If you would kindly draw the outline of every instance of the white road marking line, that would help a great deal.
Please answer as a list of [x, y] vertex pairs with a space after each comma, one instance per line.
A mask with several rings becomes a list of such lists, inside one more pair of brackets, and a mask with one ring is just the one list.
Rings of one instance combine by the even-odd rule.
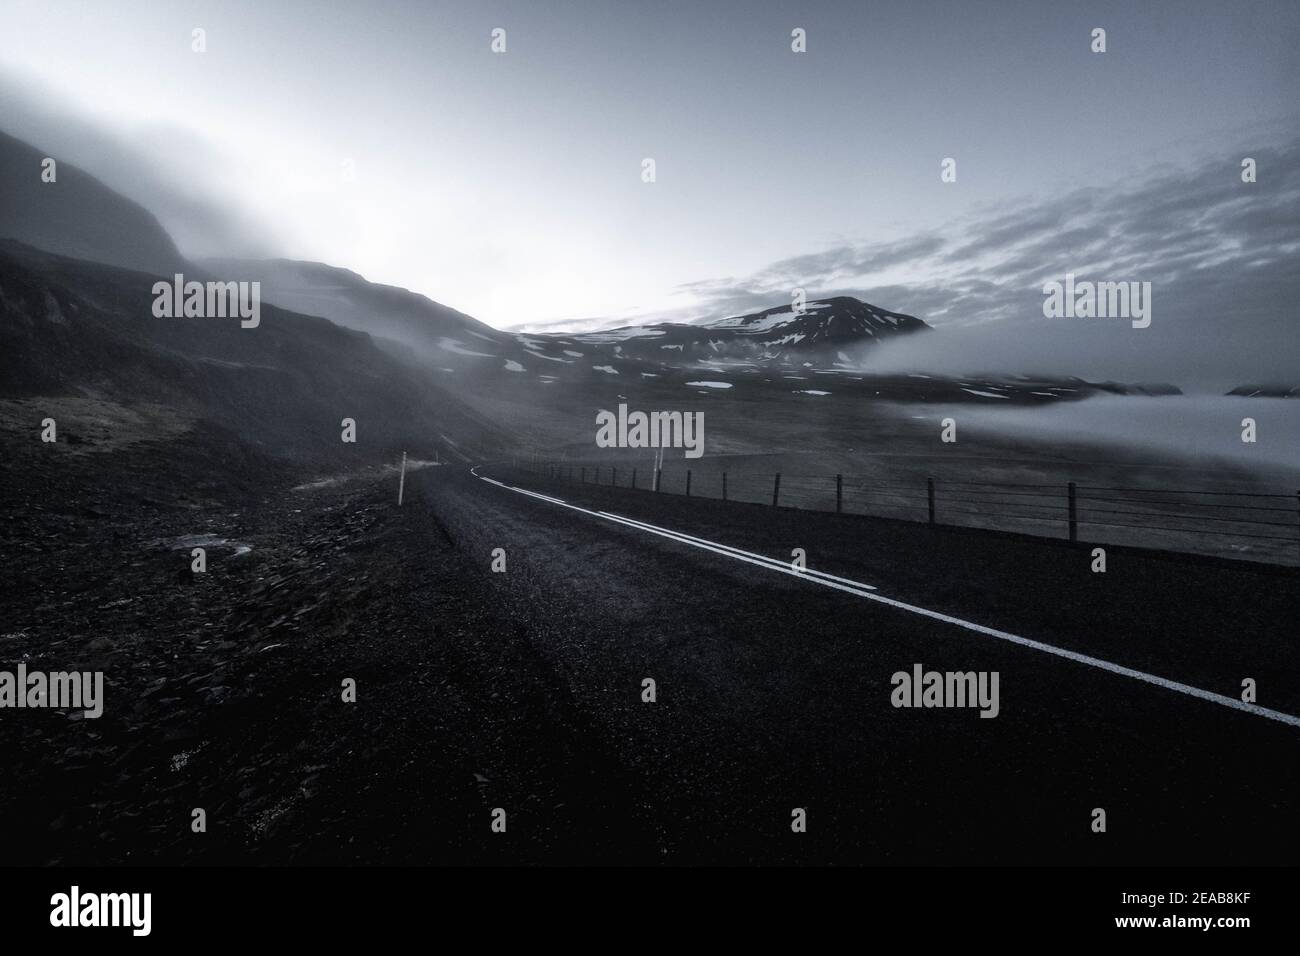
[[[693, 540], [652, 526], [648, 526], [604, 512], [595, 513], [587, 512], [639, 530], [658, 535], [688, 545], [717, 553], [737, 560], [801, 578], [809, 576], [809, 572], [795, 569], [790, 564], [724, 546], [715, 547], [701, 540]], [[851, 582], [852, 587], [836, 582], [847, 579], [826, 580], [819, 578], [809, 578], [819, 584], [859, 596], [867, 596], [869, 586]]]
[[867, 590], [874, 590], [873, 586], [810, 570], [796, 570], [790, 563], [708, 540], [695, 538], [666, 529], [659, 528], [607, 513], [592, 511], [530, 490], [504, 484], [475, 474], [475, 476], [521, 494], [578, 511], [588, 515], [620, 523], [683, 543], [752, 564], [798, 577], [813, 575], [824, 577], [827, 586], [855, 594], [862, 594]]
[[790, 563], [716, 542], [701, 538], [671, 529], [666, 529], [643, 522], [606, 512], [598, 512], [602, 516], [624, 522], [655, 533], [665, 534], [688, 543], [698, 543], [710, 545], [743, 555], [760, 558], [773, 563], [786, 566], [801, 576], [810, 576], [851, 586], [856, 589], [872, 591], [877, 590], [874, 586], [836, 576], [814, 568], [794, 569]]
[[742, 561], [802, 578], [812, 583], [846, 592], [902, 610], [1041, 652], [1236, 710], [1300, 728], [1299, 717], [1124, 666], [1112, 662], [981, 625], [939, 612], [866, 591], [871, 586], [853, 582], [854, 588], [836, 582], [849, 580], [828, 575], [821, 577], [806, 571], [798, 571], [782, 562], [676, 532], [604, 512], [593, 511], [576, 505], [479, 475], [471, 468], [471, 474], [480, 479], [521, 494], [542, 500], [598, 518], [614, 522]]

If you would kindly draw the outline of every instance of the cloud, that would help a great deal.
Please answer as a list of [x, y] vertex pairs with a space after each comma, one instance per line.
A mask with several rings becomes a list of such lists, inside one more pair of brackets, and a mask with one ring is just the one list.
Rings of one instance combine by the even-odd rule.
[[[897, 241], [847, 243], [775, 262], [747, 277], [697, 280], [677, 287], [686, 303], [671, 315], [622, 316], [621, 323], [674, 320], [693, 321], [758, 310], [789, 301], [794, 288], [805, 288], [811, 298], [849, 294], [889, 309], [914, 314], [949, 332], [879, 350], [876, 367], [920, 367], [957, 372], [1037, 370], [1104, 378], [1161, 379], [1210, 388], [1256, 381], [1300, 381], [1300, 319], [1294, 314], [1300, 298], [1300, 139], [1282, 145], [1254, 150], [1260, 181], [1243, 184], [1239, 156], [1216, 155], [1185, 169], [1161, 168], [1144, 179], [1110, 189], [1082, 188], [1057, 197], [966, 217], [944, 230], [923, 231]], [[1152, 282], [1154, 317], [1151, 329], [1135, 330], [1123, 321], [1044, 319], [1042, 284], [1069, 273], [1083, 280]]]
[[1288, 247], [1300, 241], [1300, 140], [1255, 153], [1262, 177], [1256, 184], [1241, 183], [1239, 157], [1218, 157], [1191, 170], [1165, 171], [1133, 186], [1112, 190], [1080, 189], [1054, 199], [1024, 204], [1014, 211], [966, 218], [945, 231], [932, 231], [889, 243], [853, 243], [779, 261], [745, 279], [705, 280], [681, 285], [678, 292], [701, 297], [703, 310], [717, 315], [761, 300], [771, 304], [788, 299], [794, 285], [821, 296], [882, 287], [874, 280], [885, 273], [906, 274], [908, 280], [887, 285], [901, 299], [879, 305], [916, 313], [935, 324], [980, 322], [1035, 314], [1041, 302], [1041, 283], [1066, 271], [1095, 273], [1102, 278], [1162, 279], [1172, 285], [1247, 281], [1220, 268], [1248, 255], [1260, 265], [1288, 266]]
[[946, 239], [934, 234], [923, 234], [892, 243], [877, 243], [855, 246], [842, 246], [819, 253], [803, 255], [780, 261], [768, 267], [756, 276], [754, 281], [764, 288], [784, 287], [788, 298], [790, 283], [797, 283], [800, 287], [832, 285], [863, 275], [884, 270], [934, 256], [946, 246]]

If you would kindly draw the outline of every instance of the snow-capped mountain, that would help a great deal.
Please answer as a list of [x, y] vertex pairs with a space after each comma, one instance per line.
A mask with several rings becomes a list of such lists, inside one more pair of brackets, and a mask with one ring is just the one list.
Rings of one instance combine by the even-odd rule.
[[886, 310], [854, 298], [841, 296], [811, 302], [799, 313], [788, 307], [778, 307], [755, 313], [721, 319], [704, 325], [707, 329], [724, 331], [774, 344], [787, 344], [809, 346], [871, 340], [930, 328], [923, 321], [912, 316]]
[[612, 357], [678, 365], [694, 363], [738, 362], [763, 366], [800, 364], [806, 361], [846, 361], [840, 353], [873, 345], [888, 338], [930, 329], [921, 319], [879, 308], [849, 296], [813, 301], [797, 312], [790, 306], [781, 306], [750, 314], [729, 317], [702, 324], [663, 323], [568, 336], [587, 346], [613, 353]]
[[1117, 383], [1092, 383], [1073, 377], [1020, 375], [957, 377], [918, 373], [873, 374], [864, 370], [862, 360], [881, 343], [892, 338], [933, 330], [924, 321], [846, 296], [812, 301], [799, 313], [787, 305], [697, 324], [663, 323], [570, 334], [515, 334], [515, 348], [479, 360], [478, 369], [495, 369], [521, 386], [534, 382], [563, 389], [564, 383], [600, 389], [680, 388], [696, 393], [781, 396], [784, 401], [827, 397], [926, 402], [1031, 403], [1077, 400], [1105, 392], [1124, 394], [1177, 394], [1173, 385], [1134, 386]]

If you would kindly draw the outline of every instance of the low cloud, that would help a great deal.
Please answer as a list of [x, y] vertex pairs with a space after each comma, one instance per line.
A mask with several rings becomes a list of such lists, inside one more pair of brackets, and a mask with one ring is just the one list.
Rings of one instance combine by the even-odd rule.
[[221, 148], [186, 128], [157, 124], [138, 127], [125, 134], [81, 115], [50, 90], [7, 70], [0, 69], [0, 121], [5, 132], [89, 172], [110, 188], [150, 210], [186, 257], [264, 258], [283, 254], [284, 242], [265, 218], [248, 211], [240, 195], [225, 196], [200, 185], [224, 179], [235, 163]]

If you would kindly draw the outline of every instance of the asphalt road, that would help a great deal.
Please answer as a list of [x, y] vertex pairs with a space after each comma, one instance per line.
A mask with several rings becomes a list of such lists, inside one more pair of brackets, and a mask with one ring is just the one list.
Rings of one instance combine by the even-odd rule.
[[[512, 630], [502, 641], [525, 641], [549, 671], [549, 693], [565, 696], [607, 773], [601, 800], [574, 793], [607, 843], [626, 839], [628, 862], [1258, 864], [1295, 862], [1300, 753], [1300, 669], [1293, 641], [1300, 610], [1294, 571], [1109, 548], [1107, 573], [1092, 573], [1090, 550], [1057, 542], [556, 482], [504, 467], [440, 468], [416, 475], [410, 486], [490, 587]], [[999, 713], [989, 720], [973, 708], [895, 708], [891, 674], [923, 669], [999, 673]], [[831, 588], [787, 569], [793, 548], [805, 549], [809, 568], [839, 580]], [[1257, 681], [1258, 707], [1237, 707], [1244, 677]], [[806, 809], [807, 833], [791, 832], [793, 808]], [[491, 571], [494, 548], [505, 549], [506, 572]], [[644, 678], [656, 681], [656, 702], [642, 701]], [[1106, 810], [1106, 832], [1093, 832], [1094, 808]]]

